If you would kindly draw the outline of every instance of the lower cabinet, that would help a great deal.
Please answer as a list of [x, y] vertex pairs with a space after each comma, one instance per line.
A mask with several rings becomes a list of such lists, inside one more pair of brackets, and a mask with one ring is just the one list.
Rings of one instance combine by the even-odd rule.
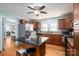
[[67, 56], [75, 56], [76, 54], [76, 52], [73, 46], [71, 46], [68, 42], [67, 44]]
[[[74, 33], [74, 44], [76, 55], [77, 56], [79, 56], [79, 33]], [[76, 30], [75, 29], [75, 31], [76, 31]]]
[[62, 40], [62, 35], [60, 34], [43, 34], [41, 35], [45, 37], [49, 37], [49, 38], [47, 42], [49, 44], [59, 45], [62, 46], [63, 45]]

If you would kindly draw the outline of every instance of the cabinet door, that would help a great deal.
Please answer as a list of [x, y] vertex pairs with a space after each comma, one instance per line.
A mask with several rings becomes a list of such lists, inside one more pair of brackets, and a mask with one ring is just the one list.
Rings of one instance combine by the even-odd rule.
[[73, 18], [69, 17], [61, 20], [59, 20], [59, 29], [65, 29], [73, 27], [72, 26], [72, 19]]
[[75, 3], [77, 4], [74, 4], [74, 20], [79, 20], [79, 3]]
[[62, 40], [62, 36], [58, 34], [53, 34], [52, 43], [56, 45], [63, 45]]
[[58, 22], [58, 28], [60, 29], [64, 29], [64, 20], [62, 19], [61, 18]]
[[39, 29], [40, 27], [40, 22], [34, 22], [32, 23], [34, 27], [34, 29]]
[[62, 36], [58, 34], [51, 34], [49, 37], [49, 39], [47, 43], [57, 45], [61, 45], [59, 46], [63, 45], [62, 40]]
[[72, 22], [70, 16], [68, 19], [67, 17], [64, 21], [64, 27], [67, 28], [71, 28], [72, 26]]
[[20, 19], [19, 22], [19, 24], [25, 24], [26, 20], [22, 19]]
[[54, 35], [49, 34], [49, 40], [46, 42], [49, 44], [53, 44], [54, 43], [53, 36]]

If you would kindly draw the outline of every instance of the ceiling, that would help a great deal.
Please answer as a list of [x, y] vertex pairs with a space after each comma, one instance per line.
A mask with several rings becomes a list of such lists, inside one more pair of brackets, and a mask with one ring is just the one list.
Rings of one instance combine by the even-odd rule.
[[[42, 3], [37, 4], [33, 3], [0, 3], [0, 14], [3, 15], [7, 15], [7, 16], [20, 18], [27, 19], [44, 19], [49, 18], [62, 16], [69, 13], [73, 12], [73, 4], [71, 3], [48, 3], [40, 4]], [[38, 16], [37, 16], [33, 14], [27, 14], [27, 12], [32, 11], [31, 9], [27, 8], [27, 5], [31, 5], [29, 6], [34, 7], [36, 5], [44, 5], [47, 7], [44, 9], [43, 10], [49, 13], [46, 14], [41, 14]]]

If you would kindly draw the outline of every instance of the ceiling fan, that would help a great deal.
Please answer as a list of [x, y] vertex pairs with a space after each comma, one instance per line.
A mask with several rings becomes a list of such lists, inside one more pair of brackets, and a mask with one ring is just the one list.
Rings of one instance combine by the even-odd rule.
[[47, 14], [47, 12], [43, 11], [42, 10], [47, 6], [42, 5], [44, 6], [39, 7], [41, 6], [36, 6], [33, 8], [29, 6], [26, 6], [29, 8], [34, 11], [30, 12], [26, 13], [29, 14], [33, 13], [37, 16], [39, 16], [39, 13]]

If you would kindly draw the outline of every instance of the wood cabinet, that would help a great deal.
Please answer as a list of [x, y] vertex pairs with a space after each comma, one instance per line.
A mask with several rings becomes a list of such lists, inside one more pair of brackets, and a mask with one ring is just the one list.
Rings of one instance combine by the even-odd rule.
[[49, 44], [59, 45], [62, 46], [63, 45], [62, 40], [62, 35], [58, 34], [43, 34], [41, 35], [45, 37], [49, 37], [49, 38], [47, 42]]
[[75, 33], [74, 36], [74, 46], [75, 48], [74, 47], [76, 55], [79, 56], [79, 33]]
[[73, 23], [72, 20], [73, 22], [73, 18], [71, 17], [67, 17], [69, 18], [61, 19], [60, 18], [58, 25], [59, 23], [59, 29], [64, 29], [71, 28]]
[[68, 18], [67, 18], [63, 21], [65, 21], [64, 26], [65, 24], [65, 28], [72, 28], [72, 23], [73, 25], [72, 21], [72, 18], [70, 17]]
[[35, 46], [36, 50], [35, 56], [45, 56], [46, 52], [46, 42], [44, 43], [43, 44], [39, 46]]
[[64, 29], [64, 19], [60, 19], [58, 22], [58, 28], [60, 29]]
[[[79, 24], [79, 3], [75, 3], [77, 4], [74, 4], [74, 42], [75, 52], [78, 57], [79, 55], [79, 26], [78, 28]], [[75, 23], [76, 23], [76, 24], [75, 25]]]
[[34, 29], [39, 29], [40, 27], [40, 22], [32, 22], [32, 23], [34, 27]]
[[26, 20], [22, 19], [20, 19], [19, 22], [19, 24], [25, 24]]
[[74, 4], [74, 20], [79, 20], [79, 3], [75, 3], [77, 4]]
[[58, 45], [63, 45], [62, 40], [62, 36], [60, 35], [55, 34], [54, 36], [53, 34], [53, 38], [52, 38], [55, 44], [56, 43]]

